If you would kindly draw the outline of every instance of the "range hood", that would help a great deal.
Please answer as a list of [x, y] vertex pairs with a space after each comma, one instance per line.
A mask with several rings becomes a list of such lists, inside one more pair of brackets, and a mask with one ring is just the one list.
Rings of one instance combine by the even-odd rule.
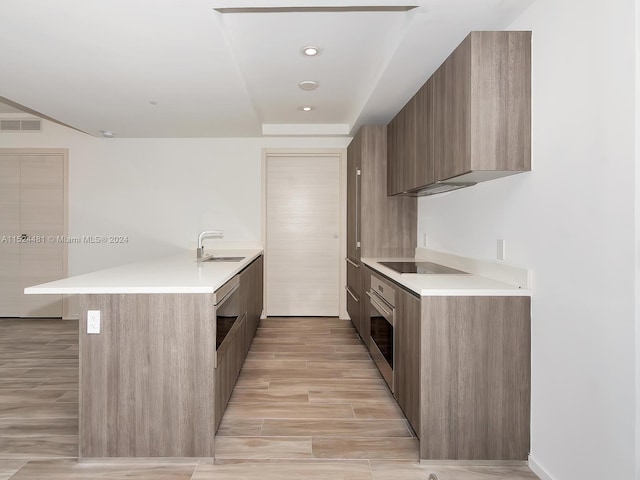
[[475, 185], [478, 183], [520, 173], [520, 171], [496, 170], [475, 170], [444, 180], [439, 181], [404, 192], [398, 195], [415, 197], [433, 195], [447, 192]]
[[418, 189], [407, 192], [402, 193], [401, 195], [410, 196], [425, 196], [438, 194], [447, 192], [471, 186], [477, 184], [473, 182], [448, 182], [438, 182], [422, 187]]

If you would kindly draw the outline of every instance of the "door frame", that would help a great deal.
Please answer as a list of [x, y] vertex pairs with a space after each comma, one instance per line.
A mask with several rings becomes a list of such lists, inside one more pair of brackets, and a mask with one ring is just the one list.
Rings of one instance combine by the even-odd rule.
[[[267, 238], [266, 234], [267, 212], [267, 163], [270, 157], [339, 157], [339, 175], [340, 181], [339, 188], [340, 196], [339, 203], [340, 207], [339, 234], [339, 256], [342, 260], [346, 255], [346, 208], [347, 182], [347, 148], [262, 148], [262, 163], [261, 167], [262, 175], [261, 240], [264, 249], [265, 261], [267, 254]], [[346, 262], [340, 260], [339, 267], [338, 297], [339, 301], [339, 319], [349, 320], [346, 310], [346, 291], [344, 287], [346, 283]], [[264, 302], [262, 318], [266, 318], [267, 303], [266, 267], [263, 272], [263, 296]]]
[[[63, 155], [63, 236], [68, 237], [69, 233], [69, 152], [67, 148], [0, 148], [0, 157], [6, 155]], [[62, 295], [62, 319], [68, 319], [77, 318], [77, 316], [71, 316], [70, 314], [72, 295]], [[65, 241], [63, 245], [63, 278], [68, 277], [68, 245]]]

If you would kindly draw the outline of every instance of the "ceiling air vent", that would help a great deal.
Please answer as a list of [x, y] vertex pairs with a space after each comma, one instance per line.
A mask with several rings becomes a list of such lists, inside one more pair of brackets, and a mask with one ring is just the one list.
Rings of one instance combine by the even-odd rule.
[[41, 131], [41, 120], [37, 119], [26, 119], [22, 120], [16, 119], [8, 119], [4, 120], [0, 120], [0, 131]]

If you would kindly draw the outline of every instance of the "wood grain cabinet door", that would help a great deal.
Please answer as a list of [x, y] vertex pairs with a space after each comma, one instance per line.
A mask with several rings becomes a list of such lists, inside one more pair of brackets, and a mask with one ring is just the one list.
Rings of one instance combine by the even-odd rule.
[[469, 117], [470, 92], [469, 88], [471, 61], [471, 40], [468, 36], [434, 74], [434, 119], [435, 125], [434, 152], [434, 175], [436, 180], [444, 180], [466, 172], [470, 171], [469, 154], [470, 143], [469, 134]]
[[415, 150], [416, 148], [414, 175], [408, 183], [409, 189], [415, 189], [433, 183], [436, 179], [434, 173], [434, 85], [433, 79], [429, 79], [418, 92], [415, 97]]
[[416, 168], [416, 147], [417, 143], [416, 130], [416, 119], [418, 99], [414, 96], [401, 110], [389, 124], [387, 132], [387, 195], [394, 195], [406, 192], [414, 187], [416, 180], [415, 176]]
[[405, 126], [403, 116], [401, 110], [390, 122], [387, 127], [387, 195], [391, 196], [402, 192], [401, 177], [403, 155], [404, 151], [402, 138]]
[[361, 172], [361, 149], [362, 135], [356, 135], [347, 150], [347, 258], [357, 262], [360, 258], [360, 248], [358, 244], [360, 240], [361, 205], [362, 195], [360, 170]]
[[347, 260], [347, 311], [351, 319], [354, 326], [360, 335], [362, 337], [361, 326], [362, 307], [363, 297], [361, 275], [361, 265], [351, 261]]
[[420, 337], [421, 307], [420, 298], [399, 287], [396, 291], [396, 312], [394, 333], [395, 337], [395, 366], [394, 370], [395, 394], [398, 402], [415, 432], [420, 438]]

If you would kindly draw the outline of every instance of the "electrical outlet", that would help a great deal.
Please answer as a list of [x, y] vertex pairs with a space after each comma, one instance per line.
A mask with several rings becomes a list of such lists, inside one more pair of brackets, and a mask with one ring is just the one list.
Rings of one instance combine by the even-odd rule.
[[428, 245], [428, 235], [427, 233], [423, 233], [423, 247], [427, 247]]
[[505, 260], [505, 240], [499, 239], [497, 241], [497, 259], [500, 260]]
[[89, 310], [87, 313], [87, 334], [100, 334], [100, 310]]

